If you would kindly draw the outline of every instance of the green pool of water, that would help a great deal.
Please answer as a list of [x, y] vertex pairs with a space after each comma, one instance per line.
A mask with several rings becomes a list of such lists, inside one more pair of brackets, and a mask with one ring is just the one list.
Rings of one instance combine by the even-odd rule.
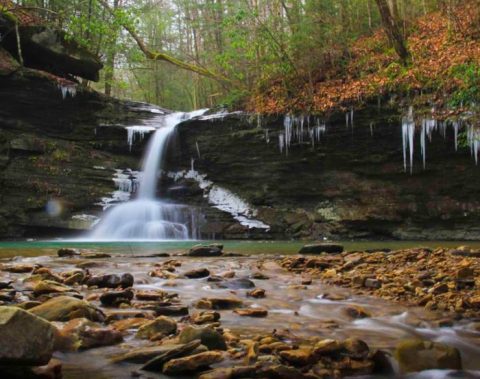
[[[54, 241], [32, 241], [0, 242], [0, 257], [25, 256], [34, 256], [55, 254], [60, 247], [67, 247], [112, 253], [139, 255], [161, 253], [171, 253], [184, 252], [194, 245], [200, 243], [207, 243], [214, 242], [224, 244], [224, 252], [247, 254], [296, 254], [302, 246], [308, 242], [302, 241], [186, 241], [127, 242], [83, 242], [67, 240], [56, 240]], [[392, 250], [422, 246], [431, 248], [442, 247], [455, 247], [466, 245], [476, 248], [480, 248], [480, 241], [360, 241], [338, 241], [348, 251], [358, 250], [379, 249], [387, 248]]]

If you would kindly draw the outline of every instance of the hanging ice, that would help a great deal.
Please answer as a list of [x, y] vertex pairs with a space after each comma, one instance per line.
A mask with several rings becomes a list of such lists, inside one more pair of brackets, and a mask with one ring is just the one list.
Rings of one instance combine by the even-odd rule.
[[470, 147], [471, 153], [474, 158], [475, 162], [475, 164], [478, 164], [478, 157], [480, 153], [480, 130], [476, 128], [472, 125], [471, 124], [468, 128], [467, 133], [467, 142]]
[[149, 126], [129, 126], [131, 127], [126, 127], [127, 133], [127, 142], [131, 151], [133, 144], [136, 140], [140, 140], [140, 141], [144, 139], [145, 134], [149, 133], [155, 130], [155, 127]]
[[403, 118], [402, 123], [402, 139], [403, 149], [404, 167], [405, 173], [407, 170], [407, 147], [409, 151], [410, 173], [413, 173], [413, 163], [414, 141], [415, 125], [413, 117], [413, 108], [410, 106], [409, 111], [407, 116]]
[[72, 98], [76, 96], [76, 86], [74, 85], [70, 85], [68, 86], [60, 84], [58, 86], [59, 90], [60, 89], [62, 94], [62, 98], [65, 100], [68, 96], [72, 97]]

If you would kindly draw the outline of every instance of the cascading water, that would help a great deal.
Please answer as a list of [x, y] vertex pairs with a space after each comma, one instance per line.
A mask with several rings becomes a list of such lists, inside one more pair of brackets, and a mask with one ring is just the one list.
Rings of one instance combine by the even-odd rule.
[[188, 113], [175, 113], [163, 116], [157, 116], [158, 125], [149, 143], [144, 159], [137, 198], [122, 204], [113, 207], [106, 214], [91, 233], [89, 237], [93, 240], [152, 240], [183, 239], [196, 238], [196, 216], [193, 210], [187, 206], [169, 203], [156, 199], [158, 176], [170, 137], [176, 126], [183, 121], [206, 113], [206, 109]]

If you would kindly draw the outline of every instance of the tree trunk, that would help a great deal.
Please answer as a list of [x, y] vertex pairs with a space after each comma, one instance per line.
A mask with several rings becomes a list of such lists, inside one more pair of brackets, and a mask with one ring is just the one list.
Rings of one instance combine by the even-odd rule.
[[375, 0], [378, 6], [382, 21], [383, 26], [388, 37], [401, 61], [403, 65], [407, 65], [410, 55], [405, 45], [404, 39], [396, 21], [390, 10], [387, 0]]
[[[114, 78], [115, 63], [115, 59], [116, 53], [114, 46], [109, 49], [107, 55], [105, 69], [105, 78], [104, 76], [105, 84], [105, 91], [104, 91], [107, 96], [111, 96], [112, 89], [112, 85]], [[119, 5], [119, 0], [114, 0], [113, 10], [116, 10]], [[113, 45], [117, 44], [116, 43], [117, 38], [115, 37], [113, 40]]]

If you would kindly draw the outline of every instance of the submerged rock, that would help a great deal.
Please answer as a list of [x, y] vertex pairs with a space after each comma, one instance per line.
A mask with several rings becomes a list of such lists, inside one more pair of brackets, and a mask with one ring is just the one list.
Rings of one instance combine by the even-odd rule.
[[225, 298], [203, 298], [196, 303], [197, 308], [208, 309], [223, 310], [239, 308], [244, 304], [240, 299], [229, 297]]
[[163, 353], [148, 361], [142, 368], [142, 370], [155, 371], [161, 371], [164, 364], [172, 359], [184, 356], [196, 351], [201, 345], [199, 340], [196, 340], [183, 345], [178, 345], [178, 347], [174, 348]]
[[247, 308], [245, 309], [238, 309], [234, 310], [234, 312], [243, 317], [259, 317], [257, 318], [267, 317], [268, 313], [268, 310], [263, 308]]
[[4, 364], [11, 365], [43, 365], [48, 363], [52, 356], [54, 350], [56, 329], [53, 325], [41, 318], [19, 308], [13, 307], [0, 307], [0, 365]]
[[344, 247], [343, 246], [338, 244], [324, 243], [317, 243], [313, 244], [309, 244], [305, 245], [300, 249], [299, 254], [319, 254], [323, 253], [338, 254], [343, 252], [344, 251]]
[[197, 372], [203, 369], [208, 368], [212, 364], [220, 362], [224, 359], [224, 355], [220, 352], [209, 351], [201, 353], [182, 358], [173, 359], [166, 363], [163, 368], [163, 373], [167, 375], [177, 375]]
[[192, 247], [188, 253], [189, 256], [194, 257], [213, 257], [220, 256], [222, 255], [223, 245], [217, 244], [212, 244], [210, 245], [196, 245]]
[[176, 321], [168, 317], [162, 316], [150, 321], [140, 327], [136, 334], [137, 338], [150, 339], [156, 336], [167, 336], [176, 332], [177, 328], [177, 324]]
[[426, 370], [441, 369], [462, 370], [462, 363], [460, 353], [457, 349], [444, 344], [427, 341], [417, 340], [404, 340], [397, 345], [394, 356], [397, 360], [402, 373], [407, 373]]
[[126, 302], [128, 305], [133, 298], [134, 295], [132, 290], [126, 290], [122, 291], [116, 291], [106, 292], [100, 295], [100, 302], [105, 306], [112, 306], [114, 307]]
[[195, 340], [200, 340], [203, 345], [212, 350], [226, 350], [227, 347], [224, 336], [217, 331], [210, 327], [198, 327], [186, 326], [181, 332], [178, 337], [180, 343], [188, 343]]
[[51, 299], [35, 307], [29, 309], [29, 312], [50, 321], [68, 321], [77, 318], [86, 318], [92, 321], [104, 321], [104, 314], [92, 305], [85, 301], [75, 298], [67, 296], [60, 296]]
[[77, 249], [69, 248], [62, 248], [57, 251], [57, 255], [60, 257], [70, 257], [79, 256], [80, 254], [80, 253]]
[[119, 287], [126, 288], [133, 286], [134, 280], [133, 276], [129, 273], [125, 273], [120, 275], [115, 274], [94, 276], [88, 279], [86, 283], [89, 286], [96, 286], [100, 288], [115, 288]]
[[61, 331], [61, 335], [64, 339], [66, 344], [66, 348], [74, 350], [79, 349], [88, 349], [97, 347], [114, 345], [123, 341], [123, 336], [119, 331], [112, 329], [103, 327], [85, 318], [73, 319], [65, 325]]
[[[200, 346], [200, 341], [196, 340], [186, 344], [166, 344], [155, 346], [143, 347], [132, 350], [124, 354], [118, 355], [111, 360], [116, 363], [122, 362], [141, 363], [146, 363], [153, 359], [162, 360], [160, 359], [168, 358], [167, 360], [179, 353], [186, 354], [194, 350]], [[157, 361], [156, 366], [159, 362]]]

